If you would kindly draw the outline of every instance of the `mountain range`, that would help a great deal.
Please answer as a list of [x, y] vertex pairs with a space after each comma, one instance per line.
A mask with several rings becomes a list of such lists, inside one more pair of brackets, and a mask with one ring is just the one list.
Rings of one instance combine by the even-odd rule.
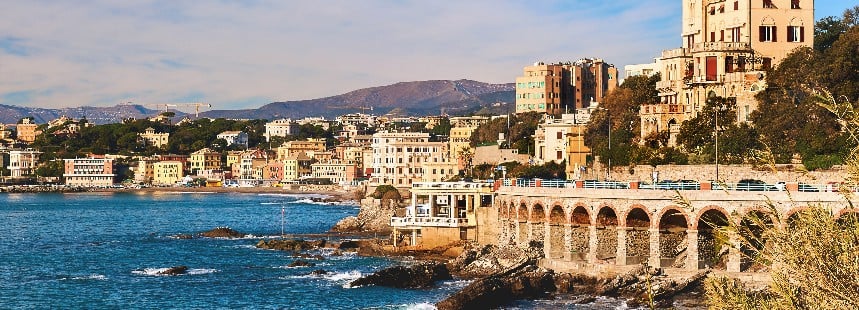
[[[436, 115], [444, 113], [449, 115], [486, 114], [504, 114], [514, 111], [515, 90], [513, 83], [494, 84], [468, 80], [433, 80], [429, 81], [401, 82], [390, 85], [361, 89], [335, 96], [308, 100], [273, 102], [256, 109], [200, 111], [200, 117], [240, 119], [266, 119], [270, 120], [284, 118], [324, 117], [330, 119], [342, 114], [362, 112], [378, 115], [413, 116]], [[20, 107], [0, 104], [0, 123], [14, 123], [23, 117], [30, 116], [35, 118], [36, 123], [44, 123], [63, 115], [73, 118], [85, 118], [97, 124], [121, 122], [125, 118], [143, 118], [156, 115], [159, 111], [132, 104], [122, 104], [111, 107], [82, 107], [55, 109]], [[176, 112], [177, 116], [185, 116], [183, 112]]]

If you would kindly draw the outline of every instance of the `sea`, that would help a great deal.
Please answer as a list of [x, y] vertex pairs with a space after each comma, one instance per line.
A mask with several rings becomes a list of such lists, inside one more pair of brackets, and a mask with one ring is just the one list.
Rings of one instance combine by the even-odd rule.
[[[352, 203], [317, 202], [308, 195], [241, 193], [167, 192], [93, 192], [89, 193], [0, 193], [0, 308], [7, 309], [230, 309], [241, 308], [264, 309], [433, 309], [433, 304], [467, 285], [467, 280], [444, 281], [429, 289], [399, 289], [373, 286], [349, 287], [352, 280], [390, 266], [413, 264], [413, 260], [406, 258], [363, 257], [351, 254], [333, 255], [330, 250], [310, 251], [326, 258], [312, 267], [287, 267], [296, 259], [286, 252], [255, 248], [258, 240], [324, 233], [339, 220], [358, 213], [358, 206]], [[197, 234], [217, 227], [229, 227], [250, 236], [238, 239], [206, 238], [180, 239], [181, 234]], [[572, 308], [559, 301], [524, 301], [508, 306], [517, 309]], [[188, 266], [188, 273], [175, 276], [160, 275], [159, 272], [175, 266]], [[604, 304], [575, 309], [624, 307], [608, 299]], [[311, 275], [317, 268], [329, 272], [322, 275]], [[329, 235], [321, 238], [338, 239]]]

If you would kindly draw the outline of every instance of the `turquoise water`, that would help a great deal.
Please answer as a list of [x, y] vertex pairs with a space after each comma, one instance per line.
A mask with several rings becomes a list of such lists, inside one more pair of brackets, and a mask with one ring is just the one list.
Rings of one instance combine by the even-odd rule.
[[[347, 283], [363, 274], [396, 264], [409, 263], [390, 259], [347, 256], [327, 256], [328, 252], [317, 252], [327, 257], [312, 268], [286, 268], [294, 259], [284, 252], [255, 249], [254, 244], [260, 239], [280, 236], [282, 208], [286, 213], [286, 234], [322, 233], [343, 217], [357, 214], [358, 206], [346, 204], [317, 204], [301, 196], [269, 194], [199, 193], [75, 193], [71, 194], [0, 194], [0, 308], [267, 308], [290, 309], [345, 309], [368, 308], [387, 309], [427, 307], [465, 285], [465, 281], [446, 281], [434, 289], [410, 290], [375, 287], [348, 288]], [[184, 240], [173, 237], [178, 234], [195, 234], [220, 226], [226, 226], [257, 237], [234, 240], [202, 238]], [[188, 274], [177, 276], [157, 276], [156, 271], [178, 265], [189, 266]], [[323, 276], [309, 276], [309, 271], [323, 269], [332, 272]]]

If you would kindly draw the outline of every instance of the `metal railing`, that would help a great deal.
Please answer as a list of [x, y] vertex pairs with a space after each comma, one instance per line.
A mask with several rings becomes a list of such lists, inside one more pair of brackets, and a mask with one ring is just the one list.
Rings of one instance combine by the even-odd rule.
[[390, 226], [395, 227], [417, 226], [432, 227], [455, 227], [466, 226], [470, 223], [467, 218], [434, 217], [391, 217]]
[[[694, 191], [703, 190], [700, 182], [692, 180], [670, 181], [661, 181], [656, 183], [642, 182], [609, 181], [587, 180], [565, 180], [517, 179], [503, 179], [502, 186], [527, 187], [559, 188], [612, 189], [630, 189], [637, 188], [632, 183], [636, 183], [638, 190], [690, 190]], [[730, 183], [710, 182], [709, 190], [746, 191], [766, 191], [770, 192], [787, 191], [788, 187], [784, 181], [775, 184], [747, 182]], [[835, 181], [825, 184], [816, 184], [798, 183], [795, 191], [804, 192], [838, 192], [843, 189], [854, 192], [859, 192], [859, 187], [845, 187]]]

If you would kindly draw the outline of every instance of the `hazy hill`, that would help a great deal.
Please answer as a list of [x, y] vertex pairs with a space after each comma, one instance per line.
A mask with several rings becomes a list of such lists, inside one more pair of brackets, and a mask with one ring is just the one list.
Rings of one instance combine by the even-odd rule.
[[361, 89], [340, 95], [318, 99], [270, 103], [257, 109], [233, 110], [217, 110], [201, 112], [201, 116], [252, 119], [300, 118], [308, 116], [323, 116], [330, 119], [342, 114], [360, 112], [365, 108], [367, 113], [372, 106], [373, 114], [382, 115], [396, 108], [408, 115], [416, 116], [440, 114], [442, 109], [450, 115], [464, 114], [495, 105], [502, 106], [499, 102], [513, 103], [515, 95], [514, 84], [491, 84], [468, 80], [435, 80], [433, 81], [401, 82], [391, 85]]
[[[502, 114], [512, 112], [515, 93], [514, 84], [493, 84], [467, 80], [435, 80], [431, 81], [403, 82], [385, 86], [366, 88], [331, 97], [307, 100], [269, 103], [257, 109], [201, 111], [200, 117], [239, 119], [256, 119], [301, 118], [309, 116], [323, 116], [330, 119], [342, 114], [360, 112], [365, 108], [367, 113], [372, 106], [372, 114], [383, 115], [396, 108], [399, 113], [409, 116], [439, 115], [442, 110], [451, 115], [463, 115], [480, 111], [485, 113]], [[27, 116], [33, 116], [37, 123], [41, 124], [64, 115], [68, 117], [79, 119], [84, 117], [97, 124], [121, 122], [123, 118], [144, 118], [156, 115], [158, 111], [138, 105], [118, 105], [111, 107], [82, 107], [55, 109], [34, 108], [0, 105], [0, 123], [15, 123], [20, 119]], [[185, 113], [175, 111], [180, 118]]]

